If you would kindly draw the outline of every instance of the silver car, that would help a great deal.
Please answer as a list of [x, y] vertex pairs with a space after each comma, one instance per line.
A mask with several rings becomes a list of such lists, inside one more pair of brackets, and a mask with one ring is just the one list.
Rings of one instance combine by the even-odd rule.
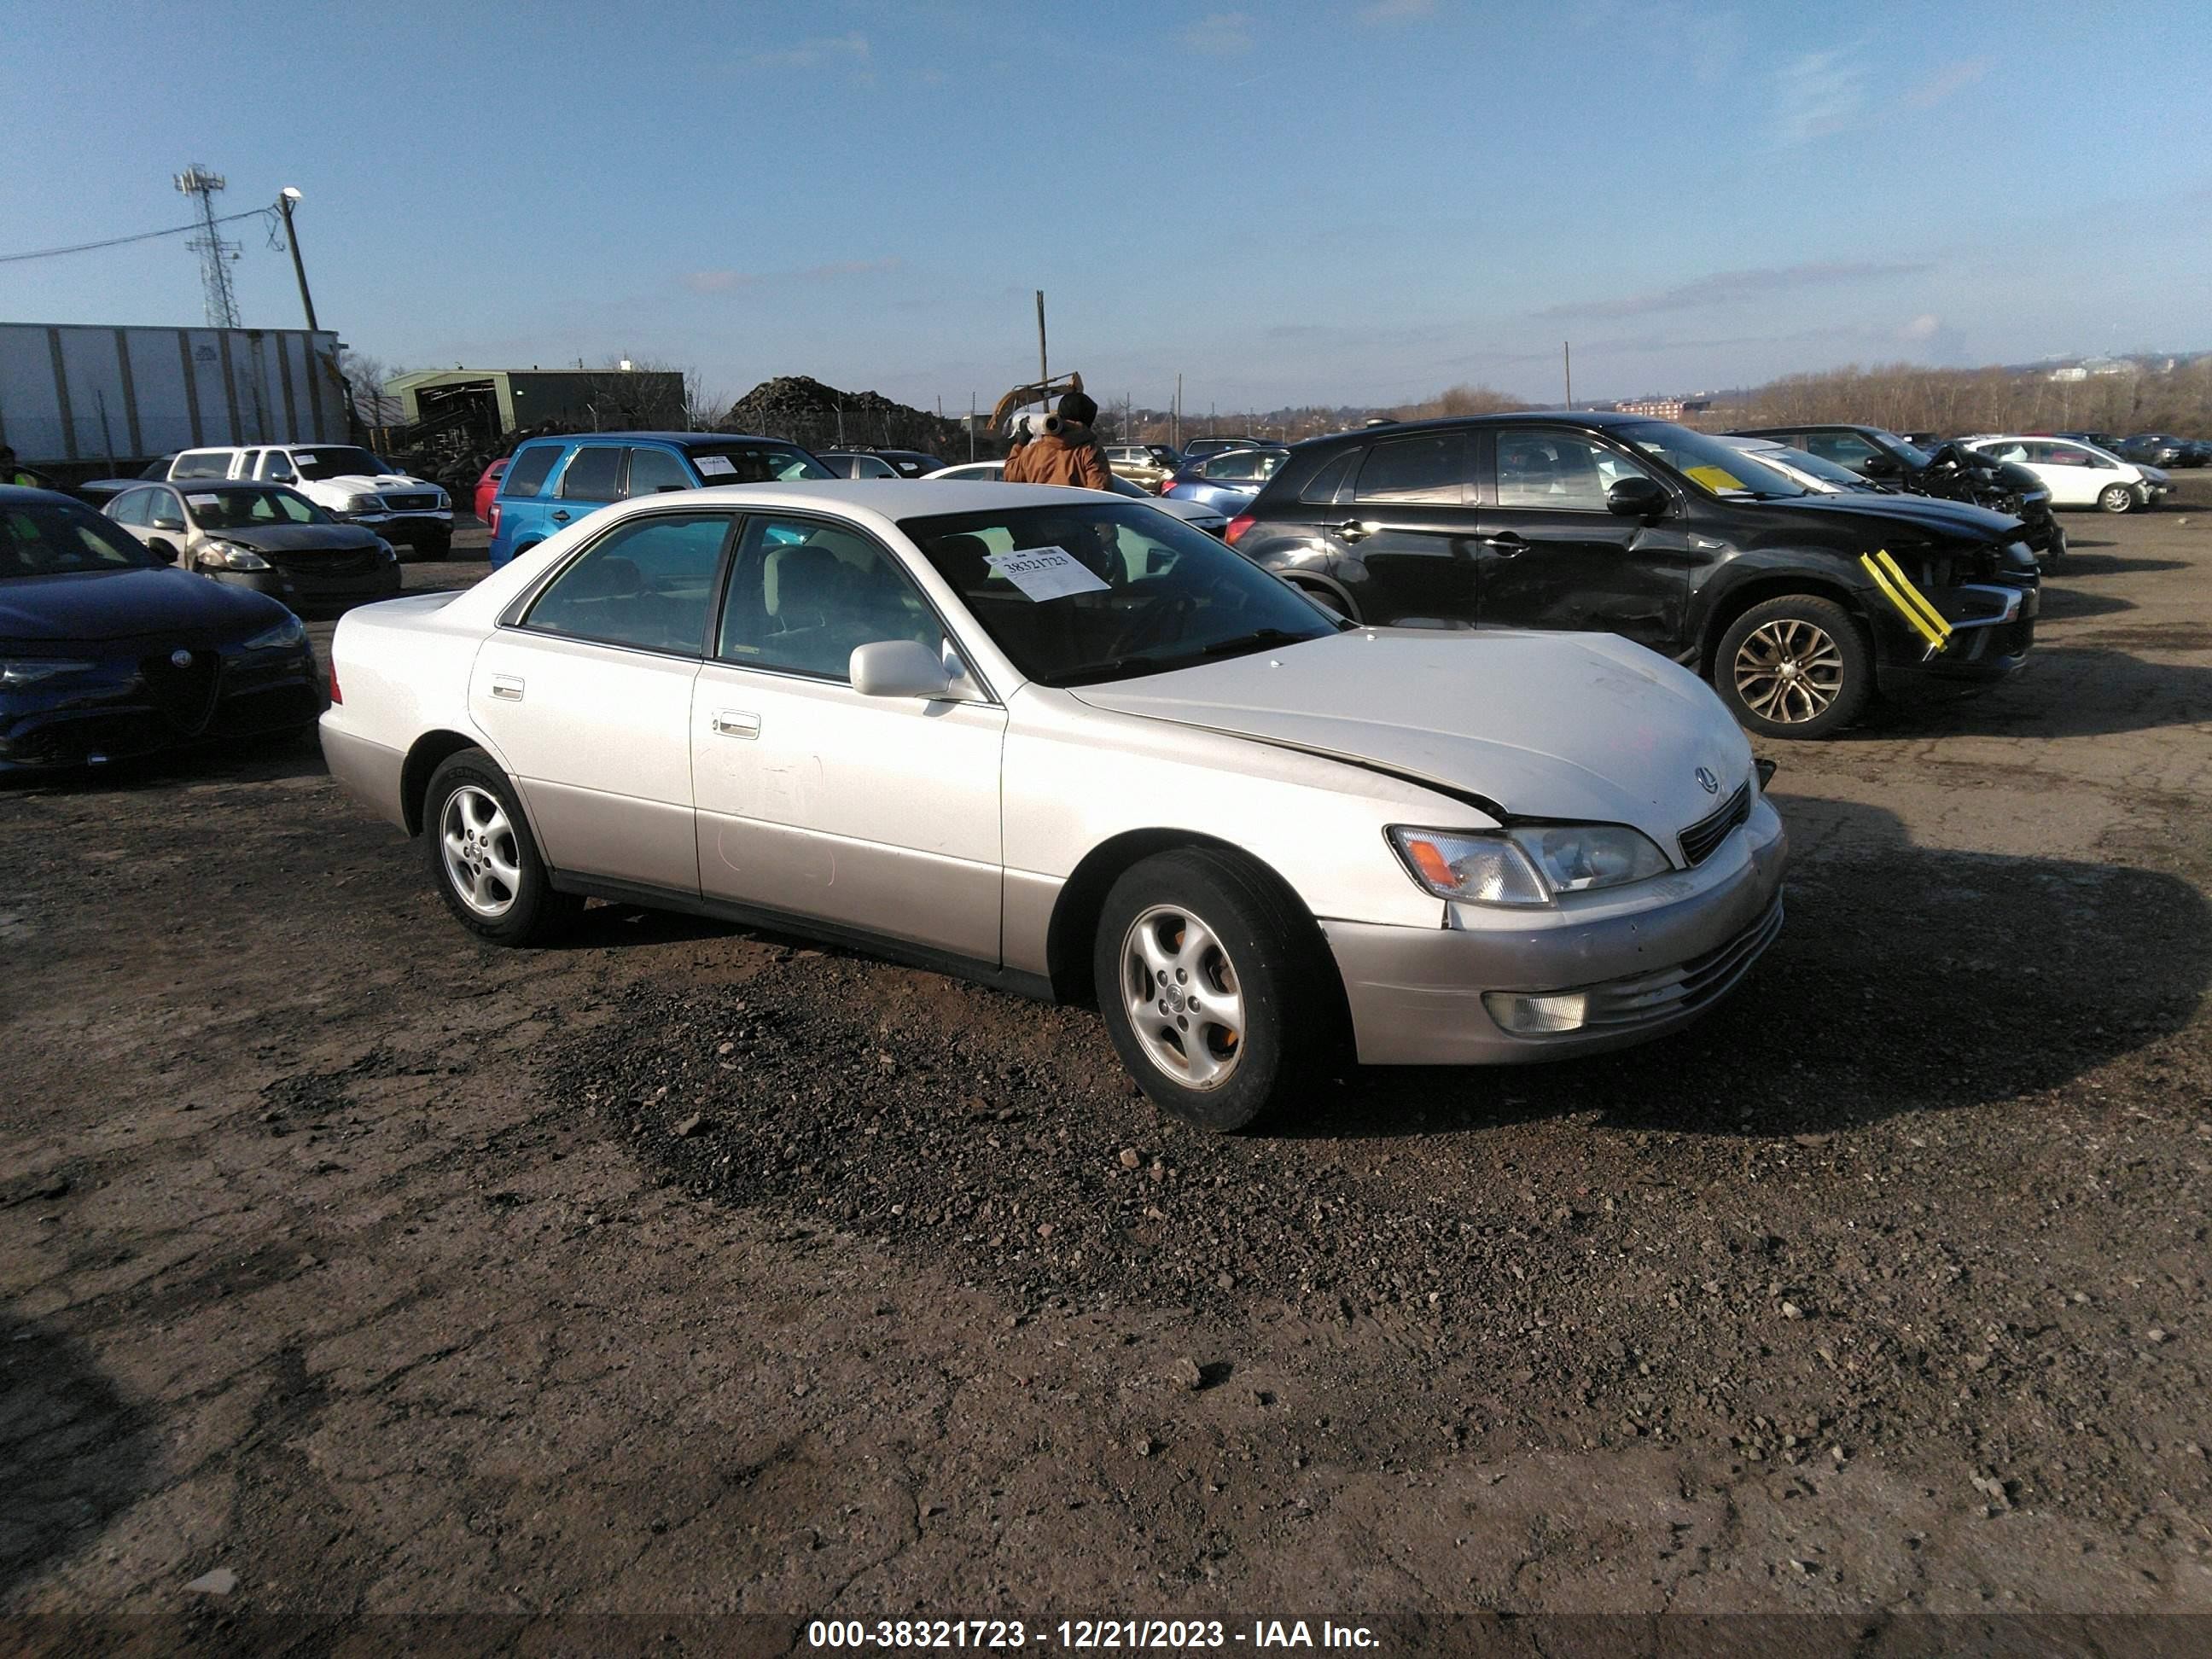
[[428, 871], [459, 921], [484, 939], [521, 945], [549, 936], [597, 896], [805, 933], [1048, 998], [1095, 1000], [1133, 1076], [1166, 1110], [1214, 1128], [1239, 1128], [1297, 1095], [1348, 1046], [1367, 1064], [1510, 1063], [1622, 1046], [1681, 1028], [1732, 988], [1780, 929], [1785, 837], [1740, 727], [1695, 675], [1615, 636], [1351, 628], [1221, 544], [1147, 504], [1085, 491], [991, 483], [836, 483], [720, 488], [636, 500], [593, 514], [465, 592], [417, 595], [350, 613], [337, 629], [324, 750], [337, 778], [422, 846]]

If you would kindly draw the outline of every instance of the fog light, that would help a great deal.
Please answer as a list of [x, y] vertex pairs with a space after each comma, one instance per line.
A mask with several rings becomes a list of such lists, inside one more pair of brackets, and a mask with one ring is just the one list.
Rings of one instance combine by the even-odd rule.
[[1580, 1029], [1586, 1022], [1588, 994], [1580, 992], [1550, 994], [1527, 994], [1502, 992], [1485, 993], [1483, 1001], [1494, 1020], [1504, 1030], [1517, 1034], [1560, 1033]]

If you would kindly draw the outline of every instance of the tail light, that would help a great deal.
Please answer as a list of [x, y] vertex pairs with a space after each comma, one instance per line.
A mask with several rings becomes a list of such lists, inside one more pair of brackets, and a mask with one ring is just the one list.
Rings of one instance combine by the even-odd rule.
[[489, 507], [489, 513], [488, 527], [494, 535], [497, 534], [501, 514], [501, 507], [495, 500]]
[[1248, 513], [1233, 518], [1224, 531], [1223, 537], [1225, 543], [1233, 547], [1245, 533], [1252, 528], [1256, 522], [1255, 516]]
[[343, 699], [333, 655], [329, 664], [328, 685], [330, 701], [334, 705], [343, 705]]

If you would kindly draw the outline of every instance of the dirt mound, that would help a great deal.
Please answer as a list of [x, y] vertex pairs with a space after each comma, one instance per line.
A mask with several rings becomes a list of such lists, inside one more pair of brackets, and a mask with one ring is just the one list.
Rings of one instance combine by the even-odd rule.
[[722, 428], [786, 439], [814, 449], [861, 446], [919, 449], [951, 460], [966, 458], [966, 439], [959, 422], [904, 405], [873, 391], [847, 392], [804, 375], [778, 377], [762, 383], [732, 405], [722, 424]]

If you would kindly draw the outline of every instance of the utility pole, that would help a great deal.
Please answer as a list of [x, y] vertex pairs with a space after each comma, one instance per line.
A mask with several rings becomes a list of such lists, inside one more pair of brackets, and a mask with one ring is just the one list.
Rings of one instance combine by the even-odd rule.
[[1565, 386], [1565, 407], [1571, 411], [1573, 405], [1571, 386], [1571, 343], [1563, 341], [1563, 356]]
[[1182, 441], [1182, 417], [1183, 375], [1178, 371], [1176, 377], [1172, 422], [1175, 447], [1180, 450]]
[[1036, 290], [1036, 307], [1039, 346], [1040, 386], [1043, 386], [1049, 379], [1047, 357], [1047, 349], [1044, 290]]
[[294, 222], [294, 211], [302, 195], [297, 188], [287, 186], [280, 193], [277, 206], [283, 218], [286, 238], [295, 274], [307, 328], [311, 332], [318, 331], [318, 324]]
[[976, 427], [977, 415], [975, 393], [971, 388], [970, 409], [968, 423], [968, 434], [969, 454], [968, 459], [971, 463], [976, 459]]
[[175, 189], [197, 201], [202, 222], [202, 233], [186, 244], [201, 256], [205, 321], [210, 328], [237, 329], [240, 325], [227, 262], [238, 255], [238, 245], [224, 240], [217, 232], [212, 198], [227, 188], [227, 179], [196, 163], [173, 178]]

